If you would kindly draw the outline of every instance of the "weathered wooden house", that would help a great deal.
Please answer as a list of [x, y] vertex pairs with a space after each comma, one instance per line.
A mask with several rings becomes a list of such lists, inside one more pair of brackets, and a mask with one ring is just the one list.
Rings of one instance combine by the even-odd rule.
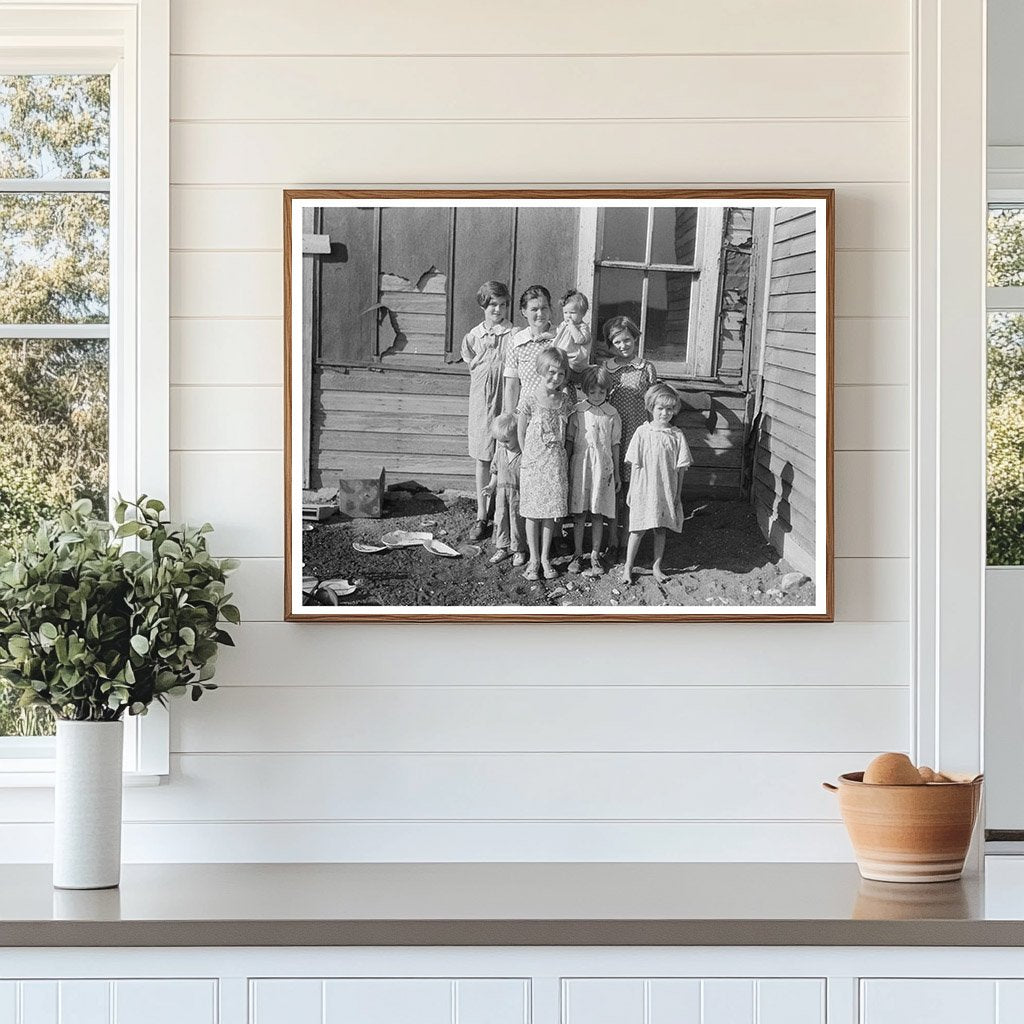
[[763, 531], [774, 545], [802, 569], [814, 564], [815, 219], [813, 210], [705, 206], [535, 207], [372, 207], [326, 206], [304, 210], [304, 312], [306, 476], [312, 486], [327, 486], [341, 474], [362, 475], [385, 466], [389, 481], [415, 479], [430, 487], [473, 488], [473, 465], [465, 450], [469, 371], [460, 358], [460, 339], [480, 318], [475, 291], [488, 278], [507, 282], [514, 297], [534, 282], [546, 285], [555, 302], [573, 285], [591, 297], [590, 317], [599, 348], [601, 324], [613, 315], [630, 315], [642, 328], [642, 351], [685, 399], [679, 419], [695, 458], [685, 487], [687, 494], [754, 501]]

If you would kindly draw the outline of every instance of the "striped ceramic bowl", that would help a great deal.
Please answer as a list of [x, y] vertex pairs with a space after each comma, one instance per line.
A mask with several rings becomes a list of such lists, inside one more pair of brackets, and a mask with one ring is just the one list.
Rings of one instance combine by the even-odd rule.
[[961, 875], [979, 810], [983, 776], [958, 776], [956, 781], [915, 785], [878, 785], [863, 783], [863, 772], [841, 774], [838, 786], [823, 782], [826, 789], [838, 793], [841, 815], [853, 846], [860, 873], [864, 878], [878, 881], [922, 883], [956, 880]]

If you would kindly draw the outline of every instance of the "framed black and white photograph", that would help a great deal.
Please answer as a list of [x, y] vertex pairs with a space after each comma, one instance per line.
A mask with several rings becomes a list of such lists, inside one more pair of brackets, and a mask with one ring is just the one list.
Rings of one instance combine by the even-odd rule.
[[347, 621], [832, 620], [832, 454], [833, 192], [821, 190], [289, 191], [284, 192], [286, 400], [286, 619]]

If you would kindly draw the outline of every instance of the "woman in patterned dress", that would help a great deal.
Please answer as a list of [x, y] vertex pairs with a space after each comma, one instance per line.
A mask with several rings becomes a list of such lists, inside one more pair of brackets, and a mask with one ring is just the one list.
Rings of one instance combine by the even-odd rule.
[[536, 361], [539, 353], [554, 344], [555, 334], [550, 318], [551, 310], [550, 292], [542, 285], [532, 285], [523, 292], [519, 305], [528, 326], [513, 335], [507, 345], [504, 369], [504, 393], [503, 410], [517, 413], [520, 396], [532, 393], [540, 382]]
[[562, 390], [568, 378], [568, 360], [562, 350], [552, 347], [541, 351], [536, 358], [535, 368], [540, 380], [538, 387], [522, 396], [519, 405], [518, 435], [522, 454], [520, 473], [520, 514], [526, 521], [530, 560], [524, 575], [526, 580], [537, 580], [542, 572], [545, 579], [555, 579], [558, 574], [551, 561], [550, 552], [555, 520], [567, 516], [569, 491], [568, 448], [572, 446], [574, 402]]
[[640, 332], [634, 321], [625, 315], [609, 319], [602, 327], [606, 346], [615, 353], [602, 364], [611, 376], [611, 388], [608, 399], [619, 412], [621, 420], [620, 469], [622, 488], [619, 493], [618, 514], [609, 526], [609, 550], [616, 557], [621, 554], [625, 543], [625, 534], [618, 531], [618, 522], [624, 522], [625, 500], [630, 476], [630, 467], [623, 457], [635, 432], [648, 419], [644, 400], [648, 389], [658, 381], [657, 372], [653, 363], [637, 354]]

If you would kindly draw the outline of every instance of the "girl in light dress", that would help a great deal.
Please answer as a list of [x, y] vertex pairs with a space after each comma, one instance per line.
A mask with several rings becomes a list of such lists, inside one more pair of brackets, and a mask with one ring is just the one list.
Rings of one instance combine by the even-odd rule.
[[545, 346], [535, 356], [535, 372], [539, 381], [533, 391], [523, 394], [519, 401], [518, 438], [522, 453], [520, 475], [520, 514], [525, 519], [530, 559], [523, 578], [531, 580], [556, 578], [558, 574], [551, 561], [551, 545], [555, 520], [567, 516], [569, 491], [568, 470], [568, 450], [573, 444], [573, 403], [563, 390], [568, 378], [568, 360], [563, 350]]
[[[655, 365], [638, 354], [640, 332], [635, 322], [627, 316], [616, 316], [605, 322], [602, 329], [606, 347], [614, 353], [603, 364], [611, 376], [610, 402], [619, 412], [622, 424], [621, 451], [625, 452], [635, 431], [646, 421], [645, 395], [658, 379]], [[625, 542], [625, 536], [618, 531], [618, 521], [612, 521], [609, 533], [609, 551], [618, 556]], [[624, 485], [619, 494], [619, 512], [623, 523], [625, 518], [623, 501], [630, 474], [630, 466], [623, 460], [620, 466], [620, 474]]]
[[599, 556], [605, 516], [614, 522], [616, 511], [616, 494], [621, 488], [620, 463], [621, 417], [607, 399], [612, 377], [604, 367], [589, 366], [582, 375], [582, 390], [586, 397], [576, 408], [574, 415], [574, 443], [571, 469], [570, 510], [575, 522], [574, 531], [575, 555], [568, 567], [569, 574], [580, 573], [582, 566], [584, 534], [587, 515], [592, 517], [590, 567], [584, 575], [600, 575], [604, 570]]
[[495, 442], [492, 432], [493, 423], [502, 410], [503, 375], [508, 341], [513, 330], [508, 318], [510, 295], [508, 287], [499, 281], [486, 281], [477, 292], [477, 303], [483, 309], [484, 320], [468, 332], [462, 340], [461, 351], [462, 360], [470, 367], [470, 382], [468, 425], [468, 453], [474, 461], [477, 502], [477, 519], [469, 534], [469, 540], [482, 539], [486, 529], [488, 498], [486, 491], [490, 478]]
[[631, 582], [634, 564], [642, 538], [648, 530], [654, 530], [654, 545], [653, 576], [660, 584], [669, 579], [662, 566], [665, 544], [665, 529], [681, 532], [684, 518], [681, 500], [682, 484], [686, 468], [692, 464], [692, 458], [682, 431], [671, 424], [681, 405], [681, 399], [674, 389], [665, 384], [657, 384], [646, 392], [645, 404], [652, 420], [638, 427], [631, 439], [625, 457], [626, 462], [632, 467], [627, 501], [629, 509], [629, 534], [626, 558], [621, 581], [628, 586]]

